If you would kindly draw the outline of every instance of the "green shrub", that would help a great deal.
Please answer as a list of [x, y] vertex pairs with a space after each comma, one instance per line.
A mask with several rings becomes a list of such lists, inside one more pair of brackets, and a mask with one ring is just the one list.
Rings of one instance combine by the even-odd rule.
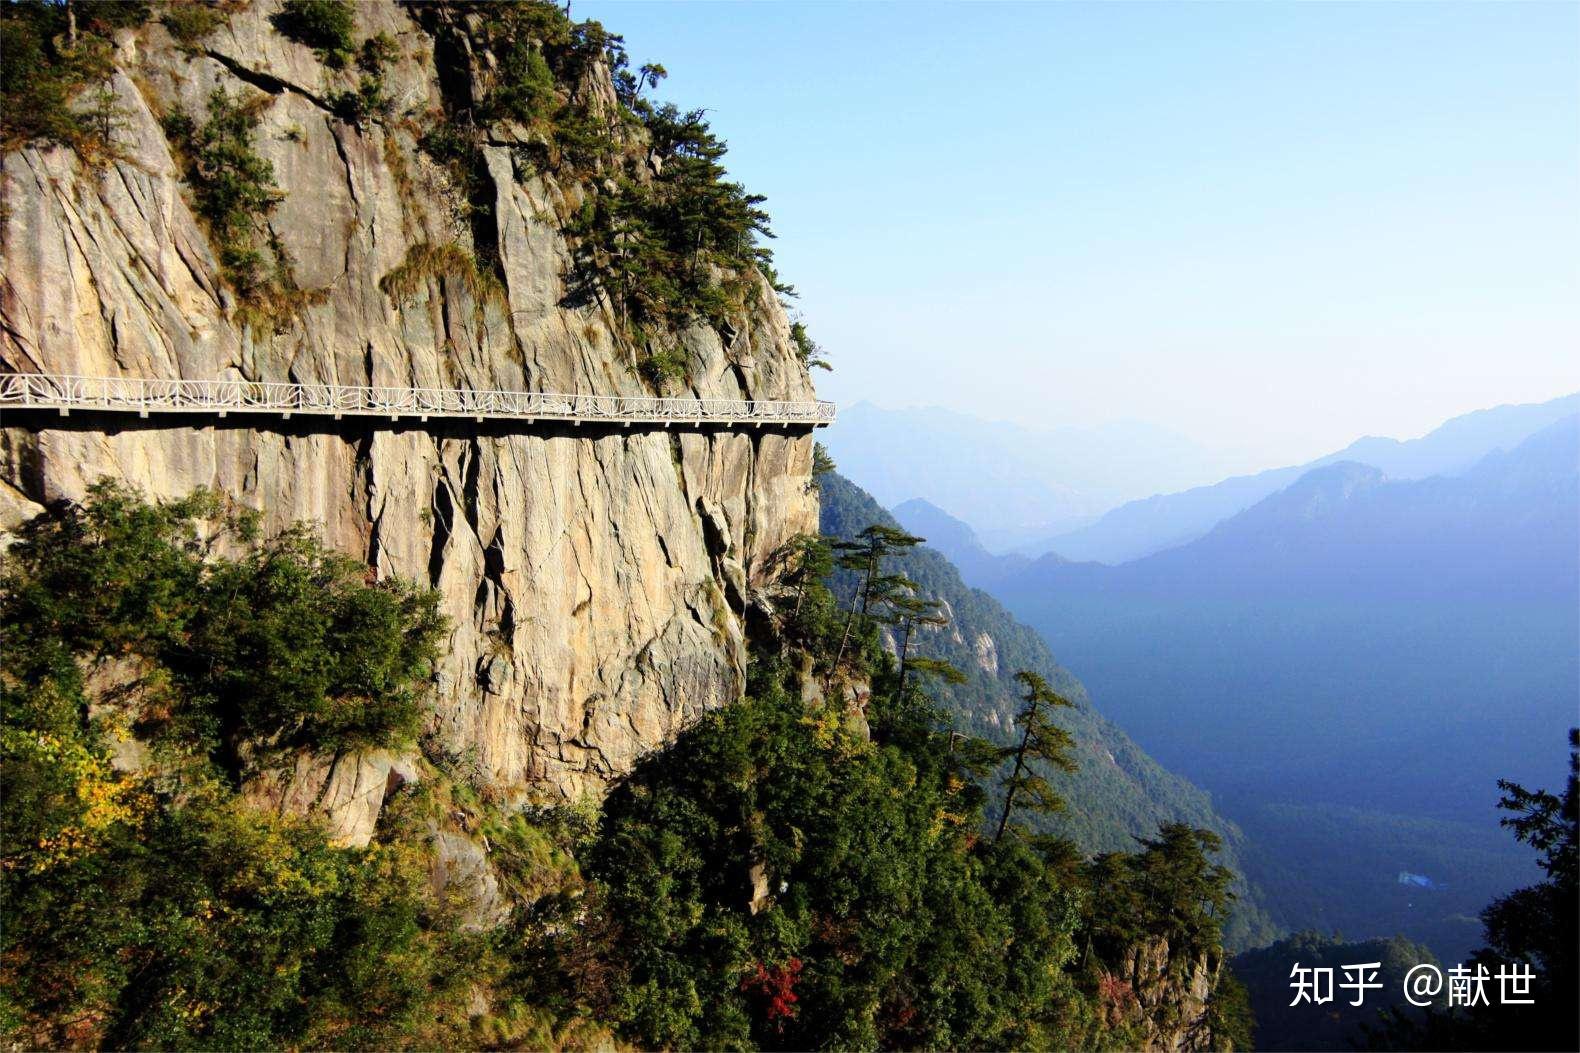
[[223, 0], [175, 0], [163, 10], [160, 20], [177, 42], [186, 48], [194, 48], [201, 39], [229, 22], [230, 13]]
[[639, 360], [638, 371], [643, 378], [656, 387], [661, 387], [668, 382], [685, 380], [688, 368], [688, 356], [681, 348], [665, 348], [650, 351]]
[[256, 152], [251, 141], [268, 96], [255, 95], [248, 99], [232, 97], [221, 85], [210, 94], [207, 120], [200, 126], [179, 110], [164, 117], [164, 127], [183, 165], [197, 214], [204, 221], [221, 266], [221, 276], [236, 293], [240, 302], [234, 318], [247, 326], [278, 332], [287, 328], [305, 308], [325, 300], [328, 290], [303, 290], [297, 286], [283, 242], [264, 223], [283, 196], [274, 182], [273, 164]]
[[328, 101], [331, 109], [341, 120], [360, 125], [370, 120], [389, 116], [392, 104], [385, 92], [384, 69], [398, 57], [398, 45], [388, 34], [382, 32], [365, 40], [358, 53], [357, 64], [362, 73], [357, 88], [330, 93]]
[[205, 494], [169, 504], [148, 504], [123, 486], [101, 482], [83, 505], [61, 504], [27, 524], [3, 562], [0, 640], [7, 653], [6, 702], [25, 706], [28, 693], [47, 686], [42, 697], [68, 699], [80, 688], [63, 660], [134, 656], [150, 663], [164, 689], [159, 710], [137, 716], [147, 734], [235, 765], [235, 758], [258, 748], [308, 745], [327, 749], [390, 744], [413, 738], [444, 624], [435, 594], [395, 580], [367, 584], [364, 564], [326, 550], [301, 527], [258, 542], [248, 517], [235, 518], [223, 529], [247, 547], [237, 558], [206, 559], [197, 526], [219, 510], [215, 497]]
[[343, 68], [355, 54], [355, 14], [353, 6], [348, 0], [286, 0], [281, 10], [272, 17], [273, 26], [283, 35], [314, 49], [323, 61], [335, 69]]
[[381, 32], [364, 40], [358, 56], [358, 66], [365, 72], [371, 74], [381, 74], [388, 65], [395, 62], [399, 57], [399, 46], [395, 39], [385, 32]]
[[[708, 716], [668, 750], [645, 761], [606, 804], [602, 828], [588, 858], [621, 935], [607, 951], [614, 970], [604, 1011], [620, 1024], [625, 1038], [643, 1047], [861, 1048], [1006, 1048], [1028, 1043], [1062, 991], [1058, 971], [1073, 957], [1079, 898], [1019, 842], [993, 847], [977, 839], [981, 799], [950, 761], [948, 737], [917, 727], [910, 740], [868, 743], [847, 731], [841, 713], [806, 707], [778, 683], [777, 663], [760, 664], [749, 700]], [[760, 868], [763, 898], [753, 902], [753, 866]]]
[[501, 58], [498, 73], [499, 86], [490, 98], [491, 105], [502, 114], [530, 125], [545, 122], [555, 114], [559, 106], [555, 78], [539, 46], [530, 39], [518, 37], [509, 43]]
[[187, 181], [193, 191], [196, 208], [221, 246], [239, 246], [251, 240], [262, 221], [282, 197], [274, 181], [273, 165], [252, 147], [252, 136], [268, 97], [256, 94], [252, 99], [234, 98], [220, 85], [209, 96], [207, 121], [199, 127], [188, 115], [176, 111], [165, 118], [165, 131], [181, 151]]
[[583, 288], [600, 290], [612, 300], [618, 318], [630, 332], [651, 325], [673, 328], [704, 321], [719, 327], [741, 312], [752, 285], [742, 277], [766, 257], [757, 244], [758, 236], [771, 237], [762, 196], [749, 194], [737, 183], [729, 182], [721, 162], [726, 145], [712, 133], [701, 111], [683, 113], [670, 105], [647, 109], [645, 118], [659, 170], [651, 179], [622, 178], [587, 200], [566, 227], [576, 247], [573, 282]]
[[359, 78], [358, 87], [354, 90], [349, 89], [331, 93], [328, 100], [331, 109], [338, 118], [348, 123], [360, 125], [374, 118], [389, 115], [390, 101], [384, 93], [382, 77], [365, 74]]
[[832, 367], [828, 362], [823, 348], [811, 338], [803, 322], [797, 321], [791, 324], [790, 330], [792, 341], [803, 366], [831, 371]]

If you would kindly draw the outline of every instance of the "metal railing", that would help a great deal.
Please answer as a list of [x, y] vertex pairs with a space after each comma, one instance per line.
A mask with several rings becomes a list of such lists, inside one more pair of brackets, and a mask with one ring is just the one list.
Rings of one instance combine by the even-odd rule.
[[122, 377], [116, 378], [28, 373], [0, 374], [0, 407], [56, 409], [63, 415], [79, 410], [150, 413], [267, 413], [289, 418], [292, 414], [427, 419], [431, 417], [452, 418], [610, 422], [623, 424], [698, 425], [704, 424], [825, 426], [835, 421], [835, 405], [824, 401], [744, 400], [605, 395], [575, 395], [519, 391], [304, 384], [234, 380], [166, 380]]

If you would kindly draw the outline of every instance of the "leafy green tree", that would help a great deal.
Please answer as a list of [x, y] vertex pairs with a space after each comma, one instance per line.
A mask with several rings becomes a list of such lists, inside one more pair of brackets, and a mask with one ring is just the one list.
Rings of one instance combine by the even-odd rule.
[[[266, 764], [270, 749], [396, 744], [411, 734], [444, 628], [433, 594], [396, 582], [368, 583], [363, 565], [327, 553], [299, 529], [260, 541], [253, 515], [229, 512], [213, 493], [152, 504], [121, 484], [99, 483], [82, 505], [60, 501], [22, 527], [0, 563], [0, 889], [8, 921], [0, 935], [0, 1028], [19, 1046], [197, 1047], [388, 1046], [424, 1034], [439, 1040], [438, 1006], [459, 1004], [457, 963], [474, 953], [430, 888], [417, 845], [382, 843], [365, 851], [335, 847], [317, 822], [261, 815], [235, 792], [242, 762]], [[143, 744], [142, 760], [118, 760], [117, 745], [134, 736]]]
[[[83, 159], [94, 165], [116, 155], [112, 135], [116, 124], [110, 80], [113, 70], [113, 34], [116, 29], [138, 25], [149, 17], [149, 5], [139, 2], [114, 3], [103, 0], [78, 0], [70, 4], [31, 0], [13, 0], [0, 6], [0, 147], [6, 154], [35, 142], [55, 142], [71, 146]], [[86, 111], [73, 105], [82, 92], [92, 86], [98, 97]]]
[[1018, 799], [1022, 799], [1021, 806], [1036, 812], [1052, 812], [1063, 808], [1063, 803], [1044, 777], [1033, 770], [1033, 761], [1048, 764], [1065, 771], [1075, 771], [1075, 761], [1071, 755], [1075, 745], [1069, 733], [1051, 721], [1051, 710], [1056, 707], [1071, 707], [1073, 703], [1051, 689], [1040, 674], [1023, 669], [1015, 675], [1026, 691], [1022, 698], [1023, 707], [1014, 719], [1021, 730], [1020, 743], [1005, 750], [1003, 755], [1013, 758], [1012, 769], [1003, 782], [1005, 797], [1002, 814], [995, 835], [995, 842], [1003, 839]]
[[[274, 181], [273, 164], [255, 151], [251, 140], [259, 121], [259, 105], [265, 97], [256, 95], [250, 100], [233, 97], [220, 85], [209, 95], [207, 120], [200, 126], [180, 111], [166, 116], [164, 128], [178, 146], [198, 214], [204, 219], [218, 251], [226, 279], [242, 299], [254, 301], [264, 296], [270, 277], [257, 244], [261, 226], [283, 197]], [[284, 269], [283, 249], [275, 260], [277, 270]]]
[[833, 472], [836, 467], [832, 458], [821, 443], [814, 443], [813, 452], [813, 460], [809, 488], [815, 490], [820, 489], [821, 478]]
[[791, 324], [791, 337], [801, 360], [807, 367], [831, 371], [833, 367], [828, 361], [824, 349], [811, 338], [803, 322], [797, 321]]
[[787, 542], [785, 554], [787, 569], [780, 580], [795, 591], [795, 601], [791, 614], [792, 621], [798, 620], [805, 605], [809, 590], [815, 590], [834, 567], [831, 544], [819, 535], [799, 535]]
[[1233, 898], [1229, 888], [1234, 876], [1227, 868], [1212, 862], [1210, 855], [1221, 850], [1223, 842], [1215, 833], [1180, 823], [1165, 823], [1156, 838], [1140, 839], [1141, 852], [1133, 854], [1109, 853], [1096, 857], [1089, 866], [1088, 883], [1095, 893], [1089, 905], [1088, 924], [1095, 946], [1106, 961], [1117, 961], [1125, 950], [1143, 941], [1165, 940], [1179, 961], [1220, 952], [1221, 932], [1226, 909]]
[[963, 673], [947, 662], [939, 659], [911, 658], [910, 651], [912, 637], [918, 627], [941, 628], [949, 623], [941, 602], [920, 597], [908, 592], [890, 597], [888, 602], [900, 632], [897, 662], [899, 669], [899, 680], [896, 692], [903, 700], [905, 694], [907, 674], [912, 669], [938, 676], [956, 683], [963, 681]]
[[958, 780], [945, 734], [866, 742], [846, 731], [837, 711], [806, 707], [787, 686], [784, 663], [764, 654], [755, 664], [748, 700], [709, 715], [665, 752], [648, 757], [608, 801], [589, 869], [607, 893], [600, 908], [619, 923], [619, 937], [611, 941], [607, 1007], [627, 1040], [650, 1048], [1006, 1047], [1046, 1025], [1060, 997], [1077, 997], [1057, 975], [1073, 955], [1079, 896], [1053, 879], [1035, 854], [1017, 844], [991, 850], [977, 838], [983, 797]]
[[644, 89], [657, 86], [669, 74], [661, 64], [645, 64], [634, 74], [626, 68], [615, 69], [613, 77], [618, 99], [628, 108], [637, 111], [645, 104], [641, 97]]
[[1547, 875], [1546, 881], [1493, 902], [1482, 915], [1491, 955], [1503, 961], [1533, 963], [1555, 993], [1577, 987], [1575, 932], [1580, 930], [1580, 803], [1576, 781], [1580, 772], [1580, 729], [1569, 730], [1569, 776], [1562, 796], [1543, 790], [1530, 790], [1510, 780], [1498, 781], [1503, 794], [1498, 807], [1513, 814], [1502, 819], [1500, 824], [1512, 830], [1516, 838], [1539, 852], [1538, 864]]
[[[364, 563], [327, 551], [306, 529], [294, 528], [259, 542], [254, 518], [244, 513], [224, 516], [217, 496], [204, 492], [167, 504], [149, 504], [123, 485], [96, 483], [84, 504], [60, 503], [23, 526], [1, 569], [0, 637], [8, 653], [7, 704], [27, 708], [29, 694], [47, 681], [71, 697], [82, 691], [75, 656], [96, 660], [133, 656], [154, 664], [161, 704], [138, 717], [143, 734], [203, 751], [239, 778], [242, 753], [310, 745], [328, 749], [397, 743], [413, 739], [445, 626], [435, 593], [394, 579], [369, 585]], [[221, 538], [248, 546], [239, 558], [217, 559], [210, 549]], [[217, 520], [219, 532], [204, 539], [197, 525]]]

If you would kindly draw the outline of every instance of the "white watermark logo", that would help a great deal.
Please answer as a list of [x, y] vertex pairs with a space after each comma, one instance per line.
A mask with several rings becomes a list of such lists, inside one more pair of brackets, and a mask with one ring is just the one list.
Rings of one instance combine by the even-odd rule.
[[[1534, 968], [1526, 963], [1503, 964], [1493, 974], [1484, 963], [1473, 966], [1456, 965], [1447, 970], [1448, 1006], [1490, 1005], [1489, 982], [1496, 979], [1499, 1005], [1534, 1005], [1531, 997]], [[1353, 1006], [1363, 1006], [1366, 991], [1383, 989], [1384, 984], [1378, 979], [1382, 963], [1370, 962], [1339, 966], [1338, 982], [1333, 967], [1306, 967], [1295, 961], [1290, 974], [1290, 985], [1294, 993], [1291, 1007], [1304, 1003], [1322, 1005], [1335, 1001], [1335, 991], [1352, 991], [1354, 997], [1347, 1003]], [[1444, 990], [1445, 972], [1436, 965], [1420, 964], [1410, 969], [1404, 977], [1403, 992], [1407, 1002], [1418, 1007], [1429, 1006]]]
[[[1291, 1005], [1298, 1005], [1303, 1001], [1318, 1005], [1334, 1001], [1334, 970], [1330, 967], [1304, 967], [1296, 962], [1291, 973], [1291, 986], [1296, 993]], [[1383, 985], [1377, 979], [1381, 966], [1380, 961], [1341, 966], [1343, 980], [1337, 984], [1338, 989], [1355, 991], [1354, 997], [1349, 1004], [1359, 1006], [1363, 1004], [1366, 990], [1380, 990]]]

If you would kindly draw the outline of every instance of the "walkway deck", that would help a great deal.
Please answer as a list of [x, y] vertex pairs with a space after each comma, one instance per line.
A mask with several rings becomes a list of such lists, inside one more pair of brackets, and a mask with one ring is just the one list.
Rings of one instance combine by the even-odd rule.
[[674, 427], [701, 425], [823, 427], [835, 421], [835, 406], [826, 401], [772, 401], [563, 394], [519, 391], [353, 386], [220, 380], [169, 380], [10, 373], [0, 375], [0, 408], [56, 409], [63, 416], [74, 410], [136, 413], [143, 418], [156, 413], [271, 414], [287, 419], [296, 414], [341, 417], [355, 416], [426, 421], [432, 418], [536, 420]]

